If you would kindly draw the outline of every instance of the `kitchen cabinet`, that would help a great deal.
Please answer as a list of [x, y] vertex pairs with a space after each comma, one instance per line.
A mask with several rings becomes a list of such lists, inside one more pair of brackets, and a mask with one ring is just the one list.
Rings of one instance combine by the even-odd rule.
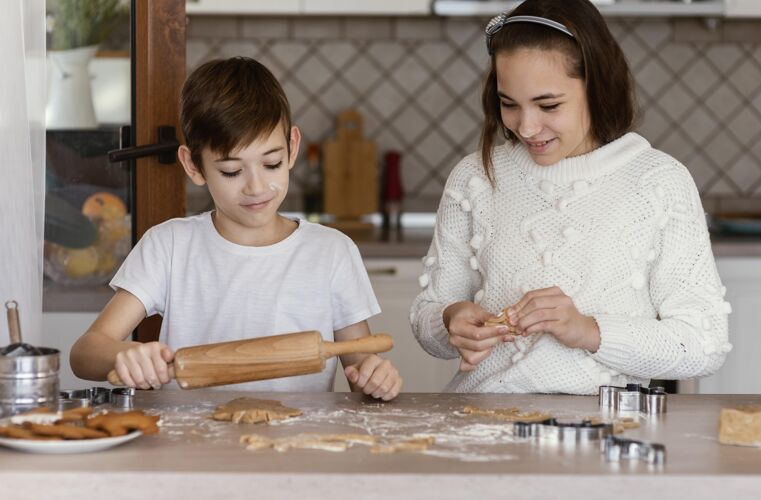
[[[364, 260], [374, 290], [382, 310], [381, 314], [369, 319], [372, 333], [388, 332], [394, 336], [394, 350], [381, 355], [391, 360], [400, 372], [404, 380], [403, 392], [440, 392], [455, 374], [459, 365], [459, 360], [444, 360], [432, 357], [421, 348], [413, 334], [409, 323], [410, 307], [414, 299], [421, 290], [417, 280], [423, 269], [420, 258], [407, 258], [391, 259], [373, 258]], [[348, 385], [341, 370], [337, 370], [335, 389], [339, 391], [348, 391]]]
[[725, 4], [725, 15], [728, 17], [761, 17], [761, 2], [758, 0], [724, 0]]
[[187, 0], [186, 7], [186, 13], [189, 15], [197, 14], [202, 15], [244, 15], [248, 14], [271, 15], [294, 15], [300, 13], [301, 7], [303, 0], [280, 0], [276, 1], [266, 0]]
[[430, 0], [366, 0], [362, 1], [350, 0], [282, 0], [278, 2], [274, 2], [267, 0], [187, 0], [186, 9], [188, 15], [198, 14], [217, 15], [296, 15], [300, 14], [323, 15], [350, 15], [354, 16], [385, 15], [389, 16], [400, 15], [427, 15], [431, 13]]
[[[592, 0], [603, 15], [608, 16], [649, 17], [721, 17], [725, 15], [725, 0], [679, 1], [664, 0], [660, 1], [648, 0]], [[438, 15], [447, 16], [493, 16], [514, 9], [522, 2], [515, 0], [510, 1], [494, 0], [477, 1], [463, 0], [433, 0], [433, 12]], [[758, 0], [726, 0], [728, 2], [737, 2], [734, 12], [744, 11], [748, 13], [755, 10], [758, 15], [758, 7], [751, 7], [750, 4], [755, 4]]]
[[699, 393], [708, 394], [716, 393], [727, 394], [738, 394], [761, 393], [761, 365], [759, 361], [761, 354], [761, 259], [749, 257], [722, 257], [717, 259], [717, 266], [723, 283], [727, 290], [725, 298], [732, 306], [732, 312], [729, 316], [729, 338], [733, 347], [721, 369], [715, 375], [697, 380], [697, 389]]
[[430, 0], [366, 0], [362, 1], [350, 0], [302, 0], [302, 13], [309, 14], [342, 15], [427, 15], [431, 13]]

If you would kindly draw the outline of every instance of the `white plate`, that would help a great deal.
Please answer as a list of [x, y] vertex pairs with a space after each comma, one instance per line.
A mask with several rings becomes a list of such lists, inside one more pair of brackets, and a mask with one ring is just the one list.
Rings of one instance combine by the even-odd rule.
[[142, 435], [141, 431], [134, 431], [122, 436], [92, 439], [74, 440], [61, 440], [57, 441], [20, 439], [10, 438], [0, 438], [0, 446], [5, 446], [20, 451], [43, 454], [63, 454], [86, 453], [104, 450], [124, 443], [133, 440]]

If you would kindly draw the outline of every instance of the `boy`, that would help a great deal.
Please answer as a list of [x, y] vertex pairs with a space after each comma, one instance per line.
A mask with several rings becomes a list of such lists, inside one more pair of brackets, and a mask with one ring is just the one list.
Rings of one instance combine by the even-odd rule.
[[[186, 144], [178, 148], [179, 159], [194, 185], [207, 185], [216, 210], [192, 217], [169, 220], [148, 230], [124, 262], [110, 284], [117, 292], [90, 328], [73, 346], [70, 357], [74, 373], [84, 379], [103, 380], [113, 367], [126, 384], [145, 389], [158, 388], [170, 381], [167, 366], [178, 347], [307, 330], [319, 330], [325, 340], [348, 340], [370, 334], [366, 319], [380, 311], [356, 246], [342, 233], [304, 220], [290, 220], [276, 213], [288, 190], [289, 170], [294, 166], [300, 143], [300, 130], [291, 125], [289, 104], [281, 86], [265, 67], [252, 59], [239, 57], [206, 63], [189, 75], [181, 94], [181, 122]], [[375, 355], [354, 354], [340, 357], [352, 389], [386, 401], [395, 398], [403, 380], [390, 362]], [[333, 357], [322, 373], [233, 385], [230, 389], [260, 391], [331, 391], [336, 364]], [[159, 341], [142, 344], [127, 340], [135, 326], [147, 315], [161, 314], [163, 318]]]

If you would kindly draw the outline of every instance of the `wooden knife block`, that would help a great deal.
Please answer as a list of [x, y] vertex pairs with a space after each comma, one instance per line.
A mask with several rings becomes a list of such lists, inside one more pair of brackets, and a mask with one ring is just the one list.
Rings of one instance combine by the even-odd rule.
[[325, 213], [335, 216], [335, 222], [328, 224], [354, 237], [361, 237], [372, 232], [373, 224], [360, 221], [362, 215], [378, 212], [378, 182], [377, 149], [375, 143], [363, 137], [363, 124], [361, 115], [355, 110], [346, 110], [337, 116], [337, 135], [335, 139], [327, 141], [323, 147], [323, 201]]

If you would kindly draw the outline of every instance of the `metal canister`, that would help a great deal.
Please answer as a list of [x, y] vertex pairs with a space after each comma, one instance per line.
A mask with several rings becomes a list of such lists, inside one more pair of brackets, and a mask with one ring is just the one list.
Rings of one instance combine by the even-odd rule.
[[59, 350], [51, 348], [40, 347], [37, 354], [27, 354], [12, 356], [0, 356], [0, 417], [5, 417], [44, 406], [56, 411], [59, 397]]

